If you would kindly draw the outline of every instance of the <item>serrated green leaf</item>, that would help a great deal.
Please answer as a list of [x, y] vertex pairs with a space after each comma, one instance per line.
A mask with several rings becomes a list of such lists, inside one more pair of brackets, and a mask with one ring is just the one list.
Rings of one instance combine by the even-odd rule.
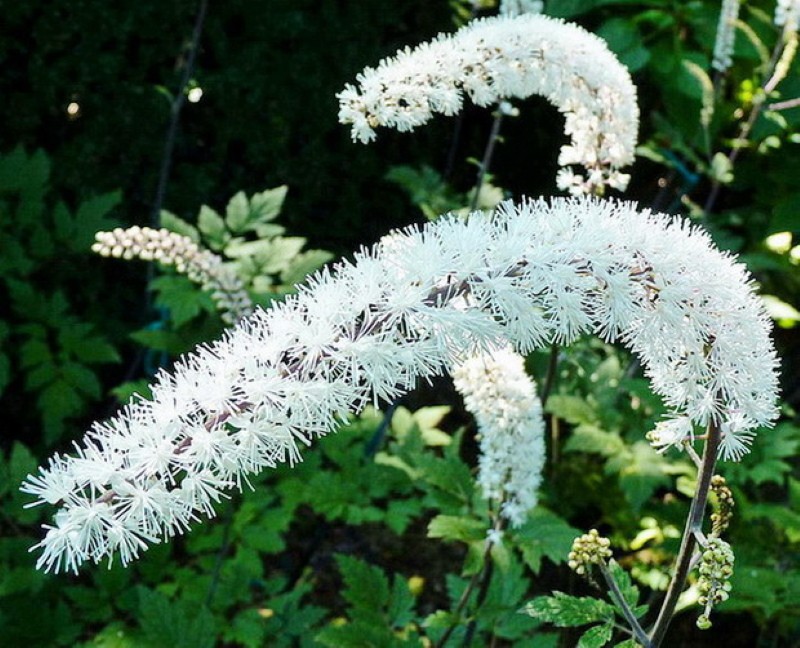
[[230, 237], [223, 220], [216, 211], [207, 206], [203, 205], [200, 210], [198, 218], [198, 229], [203, 235], [205, 241], [212, 250], [218, 251], [222, 249], [228, 241]]
[[288, 187], [285, 184], [253, 195], [250, 200], [251, 208], [252, 212], [256, 217], [259, 224], [265, 224], [277, 217], [280, 213], [288, 191]]
[[485, 522], [474, 518], [446, 515], [438, 515], [428, 524], [428, 537], [435, 538], [441, 538], [445, 540], [456, 540], [466, 542], [477, 541], [486, 539], [487, 527]]
[[146, 640], [153, 648], [167, 646], [174, 648], [214, 648], [216, 631], [214, 620], [206, 608], [192, 603], [180, 601], [172, 602], [164, 594], [139, 586], [139, 611], [138, 620]]
[[80, 204], [74, 216], [74, 228], [70, 237], [63, 241], [69, 248], [76, 252], [88, 253], [94, 241], [96, 232], [113, 229], [119, 222], [109, 214], [121, 202], [122, 196], [121, 191], [113, 191], [88, 199]]
[[74, 362], [65, 362], [60, 367], [60, 372], [64, 379], [70, 383], [78, 391], [92, 399], [99, 399], [101, 395], [102, 389], [100, 382], [96, 374], [84, 365]]
[[557, 591], [551, 596], [543, 596], [532, 600], [523, 609], [524, 613], [560, 627], [574, 627], [596, 622], [611, 622], [614, 618], [614, 607], [602, 600], [589, 597], [576, 597]]
[[571, 526], [559, 516], [542, 507], [536, 507], [529, 515], [524, 525], [514, 531], [513, 537], [515, 543], [521, 551], [525, 562], [536, 574], [540, 571], [542, 559], [546, 557], [556, 564], [565, 563], [573, 541], [580, 534], [579, 530]]
[[601, 648], [607, 644], [611, 639], [613, 632], [613, 624], [609, 623], [589, 628], [580, 638], [576, 648]]
[[200, 234], [197, 228], [192, 225], [171, 212], [163, 209], [160, 213], [161, 226], [170, 231], [187, 237], [196, 243], [200, 243]]
[[230, 199], [226, 207], [225, 223], [230, 231], [235, 234], [242, 233], [246, 228], [250, 214], [250, 207], [248, 199], [243, 191], [239, 191]]
[[357, 610], [365, 610], [382, 611], [389, 601], [390, 593], [388, 579], [381, 569], [354, 557], [341, 554], [337, 554], [336, 558], [345, 586], [342, 596]]

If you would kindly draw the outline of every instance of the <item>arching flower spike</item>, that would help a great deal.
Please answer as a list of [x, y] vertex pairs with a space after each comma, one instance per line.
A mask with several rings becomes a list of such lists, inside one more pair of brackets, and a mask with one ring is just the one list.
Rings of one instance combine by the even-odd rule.
[[654, 438], [658, 445], [678, 445], [691, 436], [694, 426], [715, 421], [723, 430], [723, 458], [737, 458], [746, 451], [756, 425], [770, 423], [776, 416], [776, 357], [769, 335], [770, 325], [745, 269], [714, 248], [707, 235], [676, 218], [639, 212], [633, 204], [610, 201], [554, 199], [502, 205], [493, 217], [475, 212], [467, 222], [452, 217], [386, 237], [377, 247], [312, 277], [296, 296], [244, 320], [213, 344], [200, 346], [154, 380], [152, 400], [134, 400], [108, 422], [95, 424], [70, 456], [58, 455], [24, 483], [22, 490], [59, 509], [42, 542], [38, 566], [57, 572], [118, 555], [125, 564], [152, 543], [168, 539], [208, 514], [227, 488], [243, 486], [249, 473], [300, 459], [300, 448], [333, 429], [340, 419], [374, 399], [391, 399], [413, 387], [419, 379], [442, 373], [478, 351], [490, 352], [507, 341], [522, 353], [554, 343], [567, 344], [587, 332], [624, 343], [639, 357], [654, 388], [672, 412], [668, 428]]
[[[435, 113], [454, 115], [460, 111], [465, 93], [476, 105], [485, 106], [509, 99], [542, 95], [566, 116], [565, 131], [572, 141], [560, 151], [558, 185], [575, 193], [601, 193], [604, 185], [624, 190], [629, 178], [619, 170], [633, 162], [639, 115], [635, 90], [628, 72], [600, 38], [575, 25], [541, 15], [524, 14], [516, 17], [504, 16], [474, 20], [453, 35], [442, 35], [413, 49], [407, 48], [380, 62], [377, 68], [367, 68], [357, 76], [358, 87], [349, 84], [337, 96], [340, 102], [339, 121], [352, 126], [352, 139], [366, 143], [375, 139], [375, 127], [384, 126], [407, 132], [429, 121]], [[585, 173], [575, 173], [570, 165], [583, 165]]]

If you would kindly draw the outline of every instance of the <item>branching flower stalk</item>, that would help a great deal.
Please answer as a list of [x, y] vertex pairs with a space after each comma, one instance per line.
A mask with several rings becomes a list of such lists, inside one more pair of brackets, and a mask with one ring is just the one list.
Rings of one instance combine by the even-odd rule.
[[[474, 20], [453, 35], [442, 35], [413, 49], [407, 48], [380, 62], [377, 68], [367, 68], [357, 76], [358, 87], [349, 84], [337, 96], [340, 102], [339, 121], [352, 126], [352, 139], [365, 143], [375, 140], [377, 127], [384, 126], [403, 132], [411, 130], [429, 121], [435, 113], [453, 116], [461, 111], [464, 94], [481, 107], [516, 98], [522, 99], [535, 95], [544, 97], [566, 116], [565, 131], [572, 141], [560, 150], [558, 186], [574, 194], [599, 193], [606, 187], [624, 189], [630, 178], [619, 170], [633, 162], [639, 115], [635, 89], [628, 72], [601, 39], [575, 25], [541, 15], [524, 14]], [[585, 173], [575, 173], [571, 165], [583, 165]]]
[[177, 272], [187, 275], [190, 280], [201, 285], [204, 290], [209, 290], [225, 324], [235, 323], [253, 313], [253, 303], [240, 278], [232, 268], [226, 265], [221, 257], [209, 250], [200, 248], [191, 238], [163, 229], [135, 226], [130, 228], [98, 232], [91, 250], [103, 256], [126, 259], [138, 259], [157, 262], [163, 265], [174, 267]]
[[745, 268], [714, 248], [708, 236], [680, 219], [638, 211], [633, 204], [592, 199], [556, 199], [503, 204], [492, 217], [476, 212], [467, 221], [451, 218], [388, 236], [378, 245], [313, 276], [297, 295], [243, 320], [215, 343], [200, 346], [153, 380], [151, 400], [135, 399], [110, 421], [95, 424], [70, 455], [57, 454], [21, 487], [37, 501], [58, 506], [53, 524], [46, 524], [37, 566], [49, 571], [76, 571], [84, 561], [132, 561], [151, 544], [185, 532], [204, 516], [210, 516], [227, 489], [247, 486], [249, 474], [301, 459], [301, 448], [371, 401], [394, 398], [424, 379], [443, 373], [470, 356], [509, 342], [521, 354], [556, 343], [564, 345], [589, 332], [623, 344], [639, 357], [653, 388], [671, 413], [652, 440], [659, 446], [681, 446], [698, 425], [710, 425], [706, 454], [713, 440], [713, 458], [737, 459], [747, 451], [757, 425], [769, 424], [776, 418], [776, 356], [769, 334], [770, 324]]

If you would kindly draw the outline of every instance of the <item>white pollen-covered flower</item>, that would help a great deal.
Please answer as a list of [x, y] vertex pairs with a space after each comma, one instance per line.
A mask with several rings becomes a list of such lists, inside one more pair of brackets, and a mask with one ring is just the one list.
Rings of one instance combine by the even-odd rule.
[[190, 238], [165, 229], [134, 226], [127, 229], [117, 228], [111, 231], [101, 231], [96, 233], [92, 250], [102, 256], [127, 259], [137, 258], [175, 267], [177, 271], [187, 275], [190, 280], [201, 285], [204, 290], [209, 290], [223, 320], [229, 325], [253, 313], [253, 303], [238, 275], [229, 267], [225, 265], [222, 258], [209, 250], [202, 249]]
[[756, 425], [770, 424], [776, 416], [776, 357], [770, 338], [770, 322], [743, 266], [714, 248], [707, 234], [678, 218], [638, 211], [635, 204], [586, 198], [504, 202], [493, 215], [473, 213], [467, 221], [451, 217], [388, 236], [377, 246], [312, 276], [296, 295], [244, 319], [214, 343], [200, 346], [153, 379], [151, 400], [135, 398], [110, 420], [93, 425], [71, 455], [56, 455], [21, 487], [37, 500], [59, 508], [41, 543], [38, 566], [49, 571], [75, 570], [86, 561], [99, 562], [116, 554], [126, 564], [151, 544], [184, 532], [203, 516], [210, 516], [228, 488], [241, 488], [249, 473], [300, 460], [302, 448], [374, 399], [394, 399], [425, 378], [442, 373], [471, 356], [509, 344], [520, 354], [592, 333], [630, 348], [639, 358], [655, 392], [661, 395], [673, 419], [680, 420], [658, 444], [679, 446], [699, 424], [718, 423], [723, 431], [723, 458], [738, 458], [746, 449]]
[[624, 189], [628, 178], [618, 170], [634, 161], [639, 115], [635, 88], [628, 72], [602, 39], [573, 24], [541, 15], [524, 14], [517, 16], [499, 16], [472, 21], [454, 34], [442, 35], [413, 49], [407, 48], [380, 62], [377, 68], [366, 67], [357, 77], [358, 87], [348, 84], [337, 96], [340, 102], [339, 122], [352, 125], [352, 140], [367, 143], [376, 138], [375, 127], [383, 126], [407, 132], [429, 121], [435, 113], [454, 115], [461, 111], [464, 94], [479, 106], [487, 106], [508, 99], [521, 99], [536, 95], [544, 97], [565, 116], [565, 131], [571, 141], [560, 150], [559, 163], [562, 167], [583, 166], [586, 171], [558, 177], [559, 187], [574, 194], [601, 193], [605, 185]]
[[712, 67], [719, 72], [724, 72], [731, 66], [736, 34], [736, 25], [738, 18], [741, 4], [741, 0], [723, 0], [717, 30], [713, 55]]
[[476, 355], [457, 365], [452, 372], [454, 384], [463, 397], [466, 409], [475, 417], [480, 437], [480, 448], [478, 482], [486, 499], [501, 503], [500, 513], [514, 526], [523, 525], [529, 512], [536, 506], [545, 459], [544, 424], [541, 403], [536, 393], [535, 384], [525, 371], [523, 358], [507, 346], [487, 354]]

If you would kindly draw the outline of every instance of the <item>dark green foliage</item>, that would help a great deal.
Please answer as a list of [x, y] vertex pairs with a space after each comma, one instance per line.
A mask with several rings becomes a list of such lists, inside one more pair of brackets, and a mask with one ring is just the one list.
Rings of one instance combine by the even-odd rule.
[[96, 317], [89, 304], [96, 294], [103, 292], [103, 283], [94, 275], [86, 272], [87, 257], [91, 259], [90, 247], [96, 230], [112, 228], [116, 222], [110, 213], [120, 202], [120, 193], [114, 192], [86, 200], [73, 210], [50, 195], [50, 160], [41, 150], [29, 155], [20, 147], [0, 158], [0, 290], [5, 307], [0, 322], [0, 394], [11, 407], [19, 437], [29, 442], [37, 441], [40, 430], [47, 444], [52, 445], [66, 432], [66, 421], [83, 416], [103, 395], [98, 365], [120, 361], [116, 349], [98, 329]]

